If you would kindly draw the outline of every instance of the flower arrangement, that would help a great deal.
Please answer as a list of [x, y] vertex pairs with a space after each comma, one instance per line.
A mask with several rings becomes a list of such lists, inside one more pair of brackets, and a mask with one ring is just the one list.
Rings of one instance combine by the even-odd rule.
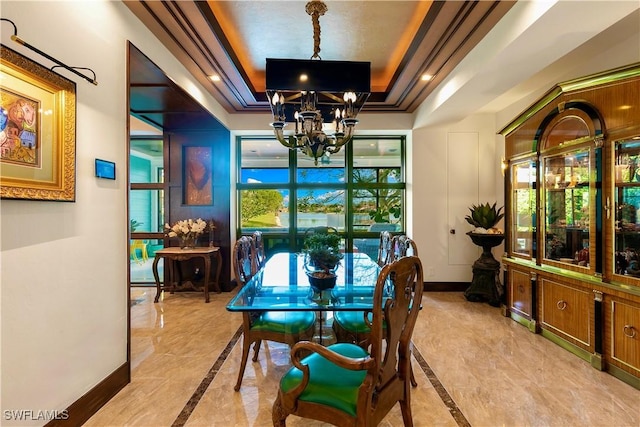
[[200, 234], [202, 234], [207, 226], [207, 222], [199, 218], [197, 219], [189, 219], [177, 221], [176, 223], [171, 226], [169, 224], [165, 224], [166, 234], [170, 237], [178, 237], [181, 241], [181, 247], [186, 247], [195, 246], [195, 241]]

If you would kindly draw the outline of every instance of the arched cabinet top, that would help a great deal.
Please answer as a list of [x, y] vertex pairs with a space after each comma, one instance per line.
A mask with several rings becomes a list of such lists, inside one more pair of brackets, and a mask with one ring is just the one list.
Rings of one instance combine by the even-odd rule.
[[534, 141], [534, 149], [537, 151], [545, 151], [555, 148], [572, 141], [583, 141], [595, 138], [603, 134], [602, 122], [603, 122], [597, 109], [588, 103], [580, 101], [573, 101], [560, 105], [554, 109], [545, 117], [536, 133], [536, 137]]
[[637, 132], [640, 125], [638, 121], [637, 101], [640, 97], [640, 62], [628, 66], [561, 83], [555, 86], [542, 97], [502, 129], [499, 134], [504, 135], [506, 143], [505, 152], [507, 159], [552, 148], [568, 141], [583, 140], [590, 138], [600, 139], [609, 131], [620, 132], [627, 128], [632, 132]]

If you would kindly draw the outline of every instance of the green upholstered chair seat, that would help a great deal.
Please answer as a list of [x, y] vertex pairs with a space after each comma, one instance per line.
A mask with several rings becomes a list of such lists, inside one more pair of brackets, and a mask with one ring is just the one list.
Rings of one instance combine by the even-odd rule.
[[254, 330], [276, 332], [285, 334], [298, 334], [310, 328], [315, 322], [316, 318], [314, 312], [291, 312], [269, 311], [260, 313], [259, 317], [252, 322], [251, 329]]
[[[364, 311], [338, 311], [334, 313], [334, 321], [345, 330], [354, 333], [370, 333], [370, 328], [364, 320]], [[371, 322], [372, 319], [372, 313], [368, 312], [368, 318]], [[383, 328], [386, 328], [386, 324], [383, 322]]]
[[[304, 401], [316, 403], [336, 408], [352, 416], [356, 416], [358, 390], [366, 375], [367, 371], [354, 371], [342, 368], [316, 353], [314, 353], [301, 360], [303, 364], [309, 365], [311, 374], [309, 382], [299, 399]], [[357, 345], [348, 343], [337, 343], [326, 347], [337, 353], [352, 358], [360, 358], [368, 356], [367, 352]], [[282, 378], [280, 384], [282, 391], [286, 393], [300, 384], [303, 374], [299, 369], [292, 367]]]

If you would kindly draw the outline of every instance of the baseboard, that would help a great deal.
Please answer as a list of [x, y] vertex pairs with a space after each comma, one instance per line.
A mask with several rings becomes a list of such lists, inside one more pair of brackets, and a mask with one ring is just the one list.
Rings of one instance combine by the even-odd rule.
[[124, 387], [130, 382], [130, 363], [127, 361], [83, 396], [69, 406], [64, 412], [67, 416], [62, 419], [53, 420], [45, 425], [47, 427], [58, 427], [81, 426]]
[[424, 292], [464, 292], [471, 284], [467, 282], [424, 282]]

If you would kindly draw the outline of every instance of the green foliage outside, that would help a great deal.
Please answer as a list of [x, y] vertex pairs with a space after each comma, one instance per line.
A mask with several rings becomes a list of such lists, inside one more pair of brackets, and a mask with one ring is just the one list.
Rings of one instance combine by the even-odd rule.
[[260, 215], [243, 222], [242, 227], [251, 228], [271, 228], [279, 226], [276, 221], [276, 216], [271, 213], [268, 214]]
[[[396, 223], [401, 222], [403, 189], [376, 188], [377, 184], [400, 183], [400, 168], [356, 168], [353, 172], [353, 181], [356, 187], [364, 184], [365, 188], [359, 187], [355, 190], [352, 208], [356, 213], [367, 214], [372, 223]], [[283, 206], [283, 196], [278, 190], [241, 190], [241, 227], [266, 228], [278, 226], [276, 217]], [[296, 207], [298, 213], [310, 213], [339, 214], [344, 213], [345, 190], [329, 190], [323, 193], [321, 199], [317, 193], [317, 189], [312, 189], [307, 192], [299, 194]], [[370, 184], [371, 188], [366, 188]]]
[[340, 213], [344, 211], [344, 190], [336, 190], [338, 191], [324, 193], [322, 200], [318, 200], [313, 194], [313, 190], [309, 190], [307, 194], [299, 197], [297, 201], [297, 206], [298, 212], [305, 213]]
[[283, 204], [283, 196], [278, 190], [241, 190], [241, 222], [243, 227], [248, 225], [248, 221], [267, 215], [272, 215], [275, 224], [275, 218]]
[[[368, 189], [358, 189], [358, 194], [359, 198], [369, 197], [376, 202], [374, 206], [368, 206], [367, 211], [371, 220], [376, 223], [395, 223], [399, 222], [402, 212], [402, 190], [398, 189], [378, 189], [374, 188]], [[355, 169], [353, 175], [354, 183], [359, 184], [368, 184], [400, 182], [400, 168], [382, 168], [380, 169]], [[357, 206], [357, 211], [360, 208], [366, 206]]]

